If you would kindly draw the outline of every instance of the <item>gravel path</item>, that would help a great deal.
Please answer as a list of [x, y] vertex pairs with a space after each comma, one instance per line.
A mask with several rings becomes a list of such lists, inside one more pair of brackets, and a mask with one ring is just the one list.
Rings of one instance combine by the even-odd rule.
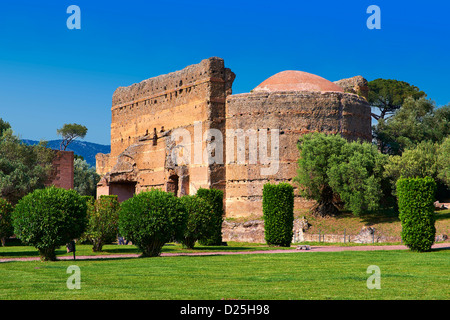
[[[311, 246], [309, 250], [296, 250], [294, 246], [292, 250], [287, 249], [246, 251], [227, 251], [207, 252], [185, 253], [162, 253], [161, 257], [180, 256], [201, 256], [224, 255], [249, 254], [285, 253], [323, 252], [357, 251], [395, 250], [407, 250], [408, 248], [403, 245], [388, 245], [384, 246]], [[139, 254], [119, 254], [117, 255], [82, 256], [76, 256], [76, 260], [112, 259], [119, 258], [135, 258], [139, 257]], [[38, 257], [27, 257], [23, 258], [4, 258], [0, 259], [0, 262], [23, 261], [36, 261], [41, 259]], [[431, 247], [434, 249], [450, 249], [450, 243], [447, 242], [443, 243], [435, 244]], [[56, 258], [59, 260], [73, 260], [73, 256], [63, 256]]]

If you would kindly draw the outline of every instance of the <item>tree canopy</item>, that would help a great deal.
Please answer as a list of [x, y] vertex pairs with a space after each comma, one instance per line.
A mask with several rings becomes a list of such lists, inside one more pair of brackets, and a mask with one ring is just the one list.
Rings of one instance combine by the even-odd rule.
[[318, 215], [337, 214], [338, 210], [333, 204], [333, 191], [330, 186], [327, 171], [331, 165], [330, 161], [333, 155], [339, 154], [342, 147], [346, 142], [344, 139], [336, 135], [327, 135], [320, 133], [305, 134], [299, 139], [298, 146], [300, 154], [298, 161], [298, 168], [297, 175], [294, 180], [300, 185], [299, 191], [302, 196], [306, 198], [316, 200], [318, 204], [312, 211]]
[[95, 197], [96, 193], [97, 184], [100, 180], [100, 176], [96, 173], [95, 168], [91, 167], [85, 160], [79, 158], [74, 160], [74, 188], [80, 195], [91, 196]]
[[395, 114], [387, 119], [380, 119], [377, 125], [373, 126], [373, 134], [376, 141], [381, 152], [393, 155], [401, 154], [405, 149], [412, 148], [422, 141], [429, 141], [441, 143], [445, 137], [450, 136], [450, 104], [437, 109], [433, 102], [425, 98], [415, 99], [409, 97], [404, 100], [402, 107], [395, 112]]
[[[43, 188], [51, 172], [54, 154], [51, 149], [46, 148], [46, 143], [42, 142], [32, 147], [21, 142], [19, 138], [13, 134], [12, 130], [5, 125], [1, 126], [5, 128], [0, 136], [0, 196], [14, 205], [18, 200], [28, 193], [38, 188]], [[6, 123], [0, 120], [0, 124]]]
[[344, 207], [357, 216], [364, 211], [378, 209], [384, 196], [390, 196], [390, 190], [385, 188], [388, 184], [384, 181], [383, 168], [388, 156], [381, 154], [370, 142], [349, 142], [338, 135], [327, 135], [323, 133], [313, 133], [300, 137], [298, 146], [300, 154], [298, 162], [298, 175], [294, 180], [299, 184], [300, 195], [317, 201], [317, 206], [312, 209], [314, 213], [322, 216], [337, 214], [338, 210], [333, 204], [337, 195], [344, 203]]
[[71, 142], [77, 138], [81, 138], [83, 139], [86, 135], [88, 130], [85, 126], [78, 124], [75, 123], [71, 124], [64, 124], [63, 128], [57, 129], [57, 134], [61, 136], [63, 140], [62, 141], [60, 147], [61, 150], [66, 150], [66, 149]]
[[406, 98], [411, 97], [414, 99], [418, 99], [426, 96], [426, 94], [417, 87], [406, 82], [390, 79], [375, 79], [375, 80], [368, 82], [369, 88], [368, 102], [370, 103], [373, 108], [377, 109], [380, 114], [372, 113], [372, 117], [377, 120], [383, 119], [387, 116], [391, 115], [402, 106]]
[[450, 191], [450, 135], [440, 144], [436, 142], [428, 141], [422, 141], [414, 147], [406, 150], [400, 155], [389, 156], [389, 159], [385, 166], [384, 176], [390, 180], [392, 190], [395, 194], [395, 185], [399, 178], [413, 178], [417, 177], [421, 178], [430, 177], [436, 181], [437, 185], [437, 192], [436, 196], [439, 198], [447, 198]]

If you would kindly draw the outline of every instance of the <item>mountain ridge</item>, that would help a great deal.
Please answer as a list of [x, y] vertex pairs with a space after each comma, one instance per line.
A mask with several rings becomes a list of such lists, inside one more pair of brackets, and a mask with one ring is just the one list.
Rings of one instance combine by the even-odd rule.
[[[96, 165], [95, 155], [98, 153], [103, 153], [105, 154], [110, 153], [111, 145], [105, 145], [79, 140], [73, 140], [66, 149], [66, 151], [73, 151], [77, 155], [82, 156], [87, 163], [93, 167], [97, 166]], [[48, 148], [58, 150], [60, 149], [61, 139], [53, 140], [47, 141]], [[28, 139], [22, 139], [23, 143], [30, 145], [34, 145], [39, 144], [39, 141]]]

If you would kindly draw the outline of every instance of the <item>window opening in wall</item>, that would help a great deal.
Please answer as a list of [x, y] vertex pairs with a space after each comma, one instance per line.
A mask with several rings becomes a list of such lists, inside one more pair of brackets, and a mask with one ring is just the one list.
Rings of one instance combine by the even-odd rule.
[[154, 128], [153, 137], [153, 146], [156, 146], [157, 144], [157, 139], [158, 139], [157, 135], [156, 128]]
[[178, 175], [171, 175], [167, 183], [166, 191], [169, 192], [173, 193], [176, 196], [178, 196], [178, 185], [179, 179]]

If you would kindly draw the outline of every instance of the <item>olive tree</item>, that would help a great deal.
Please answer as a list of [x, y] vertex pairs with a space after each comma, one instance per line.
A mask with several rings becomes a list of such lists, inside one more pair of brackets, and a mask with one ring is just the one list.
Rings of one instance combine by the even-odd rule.
[[306, 198], [316, 200], [318, 204], [311, 210], [316, 214], [321, 216], [338, 214], [339, 212], [334, 203], [335, 199], [339, 199], [344, 202], [344, 208], [356, 215], [360, 214], [364, 211], [378, 209], [385, 198], [391, 195], [390, 185], [383, 174], [387, 156], [382, 154], [371, 143], [357, 141], [349, 142], [339, 135], [328, 135], [324, 133], [313, 133], [302, 136], [299, 140], [298, 147], [300, 151], [300, 156], [298, 162], [298, 175], [294, 179], [299, 185], [300, 194]]

